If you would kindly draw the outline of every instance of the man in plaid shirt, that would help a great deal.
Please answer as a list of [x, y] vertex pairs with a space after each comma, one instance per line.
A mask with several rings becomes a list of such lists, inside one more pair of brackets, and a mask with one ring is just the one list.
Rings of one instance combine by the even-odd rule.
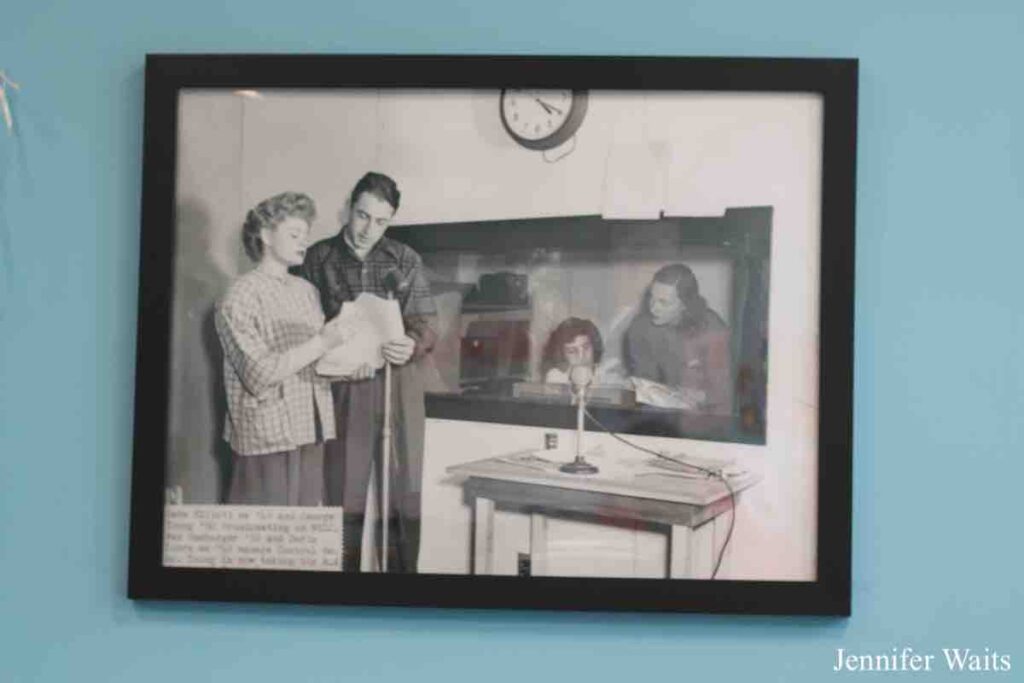
[[[382, 350], [386, 360], [393, 365], [392, 434], [389, 510], [385, 513], [389, 527], [388, 570], [415, 573], [418, 560], [425, 420], [424, 391], [419, 362], [433, 347], [436, 337], [431, 327], [436, 311], [419, 255], [409, 247], [383, 236], [400, 204], [400, 192], [391, 177], [371, 172], [362, 177], [350, 194], [350, 218], [337, 235], [318, 242], [308, 250], [300, 273], [317, 287], [327, 320], [337, 315], [345, 301], [354, 301], [363, 291], [399, 300], [406, 332], [405, 338], [385, 344]], [[344, 506], [344, 571], [360, 571], [361, 543], [371, 466], [380, 462], [384, 406], [384, 375], [365, 364], [350, 377], [332, 384], [338, 437], [325, 444], [326, 504]]]

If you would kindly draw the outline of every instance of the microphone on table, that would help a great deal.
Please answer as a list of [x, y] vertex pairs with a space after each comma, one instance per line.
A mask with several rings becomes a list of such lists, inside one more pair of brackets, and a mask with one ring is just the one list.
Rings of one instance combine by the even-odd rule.
[[586, 390], [593, 380], [593, 369], [588, 365], [578, 365], [570, 368], [569, 377], [572, 390], [577, 402], [576, 453], [574, 460], [561, 466], [559, 471], [575, 474], [593, 474], [598, 472], [598, 468], [584, 459], [583, 452], [584, 421], [586, 396]]

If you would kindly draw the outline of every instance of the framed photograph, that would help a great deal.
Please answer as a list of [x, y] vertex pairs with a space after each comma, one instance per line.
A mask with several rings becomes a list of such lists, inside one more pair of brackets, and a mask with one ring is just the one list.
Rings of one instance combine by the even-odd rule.
[[387, 605], [846, 615], [850, 612], [852, 369], [857, 61], [846, 59], [445, 56], [243, 56], [156, 55], [147, 58], [129, 593], [130, 598]]

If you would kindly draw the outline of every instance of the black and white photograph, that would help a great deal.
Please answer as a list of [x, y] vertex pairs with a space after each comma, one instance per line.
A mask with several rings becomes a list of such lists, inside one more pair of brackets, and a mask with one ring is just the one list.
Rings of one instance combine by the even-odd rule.
[[148, 540], [165, 570], [248, 574], [257, 582], [305, 572], [320, 582], [380, 574], [516, 578], [517, 592], [544, 578], [813, 583], [819, 579], [820, 343], [824, 97], [816, 92], [526, 87], [251, 87], [180, 87], [174, 97], [173, 258], [166, 259], [164, 365], [162, 432], [162, 488], [144, 493], [162, 501], [162, 538]]
[[9, 3], [0, 12], [0, 624], [0, 683], [455, 683], [479, 677], [487, 683], [629, 683], [638, 677], [713, 683], [841, 683], [829, 676], [930, 683], [1021, 679], [1024, 552], [1015, 506], [1024, 472], [1024, 299], [1011, 280], [1024, 255], [1024, 2], [794, 3], [543, 0], [510, 3], [185, 0], [142, 4], [56, 1]]

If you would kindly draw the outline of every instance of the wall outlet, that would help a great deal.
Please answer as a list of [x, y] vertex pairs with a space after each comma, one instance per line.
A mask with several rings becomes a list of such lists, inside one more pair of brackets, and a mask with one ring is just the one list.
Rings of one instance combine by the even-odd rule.
[[527, 577], [531, 576], [531, 557], [529, 553], [518, 553], [517, 562], [517, 575], [521, 577]]

